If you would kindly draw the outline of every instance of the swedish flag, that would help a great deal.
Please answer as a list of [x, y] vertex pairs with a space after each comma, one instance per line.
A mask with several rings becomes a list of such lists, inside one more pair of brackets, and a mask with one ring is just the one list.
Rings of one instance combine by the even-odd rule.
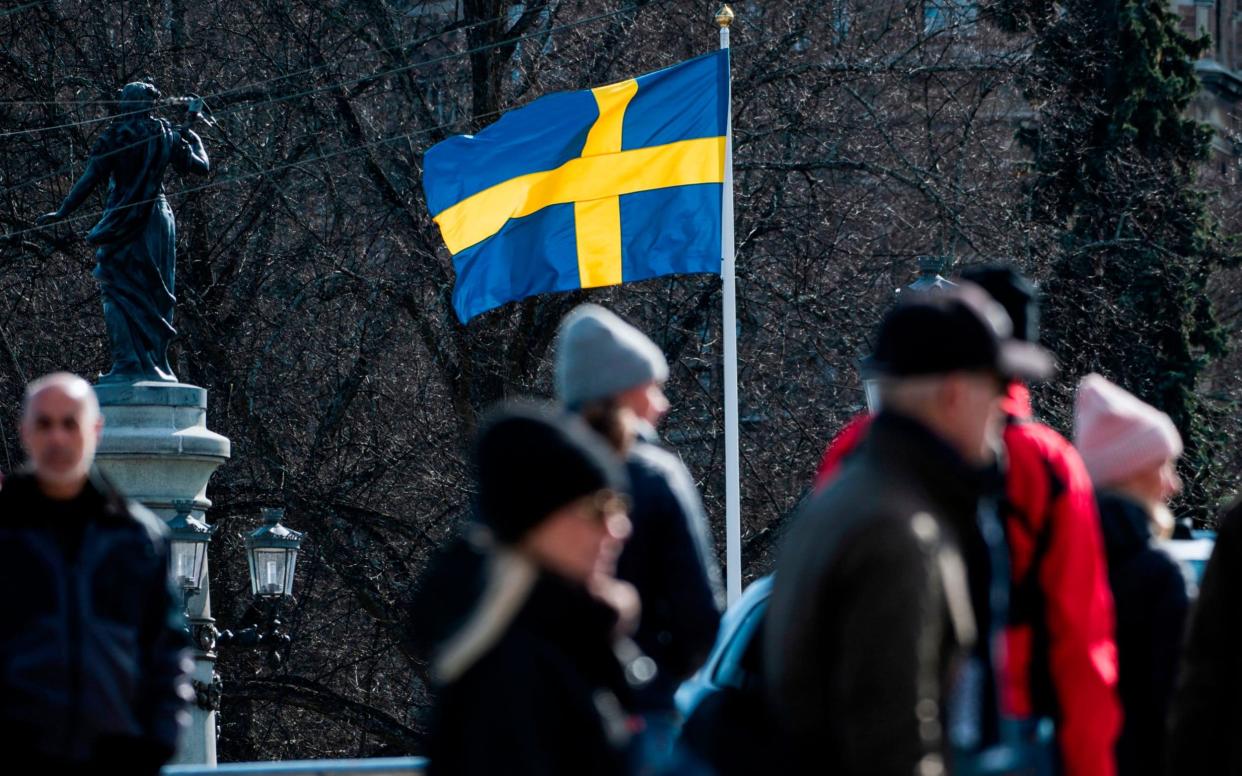
[[728, 109], [728, 51], [717, 51], [659, 71], [595, 89], [547, 95], [505, 115], [476, 135], [453, 136], [425, 152], [424, 185], [428, 206], [453, 257], [457, 276], [453, 302], [462, 322], [499, 305], [539, 293], [605, 286], [677, 273], [720, 273], [721, 260], [721, 205]]

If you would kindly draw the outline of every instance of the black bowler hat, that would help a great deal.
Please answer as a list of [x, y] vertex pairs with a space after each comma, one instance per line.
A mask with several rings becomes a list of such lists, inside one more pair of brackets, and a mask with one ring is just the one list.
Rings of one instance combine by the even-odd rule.
[[1003, 307], [973, 283], [964, 283], [956, 288], [911, 296], [888, 312], [881, 324], [872, 355], [863, 360], [862, 366], [865, 377], [911, 377], [963, 371], [993, 371], [1003, 377], [1033, 382], [1045, 379], [1055, 371], [1054, 360], [1049, 352], [1035, 344], [1012, 337], [1012, 324]]
[[560, 508], [582, 497], [604, 490], [628, 492], [628, 480], [622, 461], [580, 418], [534, 402], [512, 402], [493, 409], [483, 423], [474, 450], [474, 462], [478, 479], [480, 517], [502, 544], [515, 544], [529, 531]]
[[961, 279], [978, 285], [1003, 306], [1012, 321], [1014, 338], [1037, 344], [1039, 337], [1039, 316], [1038, 293], [1035, 285], [1016, 271], [1013, 267], [1005, 265], [989, 265], [965, 269], [961, 274]]

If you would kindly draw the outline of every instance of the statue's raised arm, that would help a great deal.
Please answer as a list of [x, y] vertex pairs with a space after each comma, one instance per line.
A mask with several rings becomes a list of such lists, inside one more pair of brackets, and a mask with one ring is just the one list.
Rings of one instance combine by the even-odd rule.
[[174, 163], [179, 172], [205, 175], [210, 172], [210, 161], [200, 138], [187, 124], [178, 130], [181, 140], [185, 146], [184, 154], [180, 155]]
[[175, 220], [163, 192], [162, 178], [170, 163], [178, 172], [205, 175], [210, 171], [210, 161], [201, 140], [188, 123], [178, 126], [151, 114], [160, 93], [153, 85], [136, 81], [120, 89], [120, 114], [97, 139], [86, 168], [57, 211], [40, 216], [37, 223], [44, 224], [65, 218], [77, 209], [101, 182], [110, 181], [105, 209], [86, 239], [97, 248], [94, 274], [100, 284], [104, 312], [113, 358], [112, 368], [100, 380], [120, 382], [156, 381], [177, 382], [168, 362], [168, 345], [176, 332], [173, 327], [175, 259]]

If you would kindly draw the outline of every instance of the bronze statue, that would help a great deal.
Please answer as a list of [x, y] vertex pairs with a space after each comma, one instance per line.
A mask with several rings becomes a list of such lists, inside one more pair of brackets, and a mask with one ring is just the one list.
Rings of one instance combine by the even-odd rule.
[[39, 226], [65, 218], [78, 208], [101, 182], [109, 181], [105, 212], [85, 239], [97, 247], [94, 274], [100, 284], [104, 314], [113, 357], [112, 369], [99, 382], [178, 381], [168, 363], [168, 345], [177, 332], [173, 329], [175, 257], [175, 221], [163, 190], [162, 178], [168, 164], [181, 173], [207, 174], [211, 167], [201, 139], [189, 128], [202, 110], [201, 101], [190, 100], [188, 123], [178, 126], [151, 114], [160, 93], [152, 84], [136, 82], [125, 85], [119, 92], [120, 114], [102, 133], [92, 149], [86, 169], [57, 211], [39, 217]]

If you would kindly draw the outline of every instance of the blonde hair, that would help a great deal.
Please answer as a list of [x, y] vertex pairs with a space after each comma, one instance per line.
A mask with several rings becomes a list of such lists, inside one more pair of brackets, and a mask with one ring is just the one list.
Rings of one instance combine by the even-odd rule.
[[627, 454], [636, 436], [635, 416], [632, 410], [622, 404], [614, 397], [606, 398], [586, 403], [577, 411], [587, 425], [604, 439], [614, 451], [623, 457]]

